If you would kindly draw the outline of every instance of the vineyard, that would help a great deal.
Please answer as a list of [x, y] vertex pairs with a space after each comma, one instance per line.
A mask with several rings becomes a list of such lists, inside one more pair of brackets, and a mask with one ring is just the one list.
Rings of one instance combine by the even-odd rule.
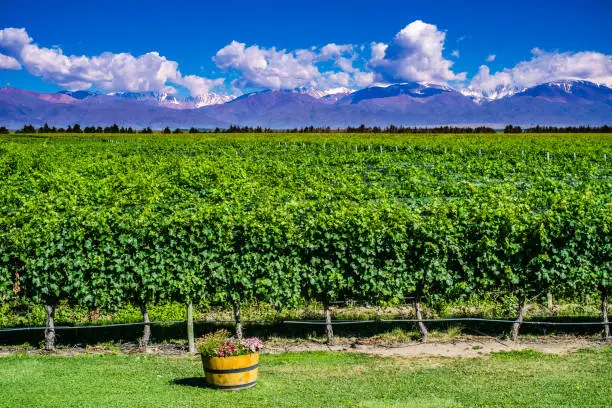
[[[109, 311], [125, 304], [137, 305], [148, 322], [147, 305], [172, 301], [230, 306], [240, 322], [240, 305], [257, 300], [281, 309], [294, 307], [306, 300], [320, 300], [330, 321], [329, 304], [339, 300], [361, 300], [376, 304], [394, 304], [405, 298], [413, 299], [416, 317], [421, 320], [421, 300], [469, 299], [494, 290], [513, 294], [519, 302], [511, 337], [518, 336], [526, 297], [536, 292], [578, 298], [586, 293], [600, 297], [604, 336], [608, 336], [607, 297], [612, 290], [612, 138], [609, 134], [517, 135], [280, 134], [120, 135], [1, 135], [0, 139], [0, 289], [3, 303], [31, 302], [46, 306], [48, 317], [47, 345], [54, 346], [53, 316], [59, 303]], [[427, 326], [421, 322], [418, 328], [426, 339]]]

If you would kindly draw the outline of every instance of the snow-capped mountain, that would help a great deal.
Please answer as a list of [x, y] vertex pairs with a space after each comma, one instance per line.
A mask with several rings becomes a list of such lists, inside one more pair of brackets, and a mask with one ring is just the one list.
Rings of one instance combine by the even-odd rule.
[[471, 86], [460, 91], [464, 95], [470, 98], [475, 102], [479, 104], [484, 102], [497, 100], [512, 96], [525, 90], [527, 88], [513, 86], [509, 85], [499, 85], [493, 89], [489, 90], [481, 90], [475, 89]]
[[[234, 96], [223, 95], [212, 92], [197, 96], [189, 96], [185, 98], [179, 98], [175, 95], [165, 92], [114, 92], [104, 95], [106, 96], [128, 100], [132, 100], [173, 109], [191, 109], [220, 104], [225, 103], [235, 98]], [[101, 95], [87, 91], [61, 91], [57, 94], [67, 95], [79, 100], [83, 100], [92, 97]]]
[[153, 102], [164, 105], [177, 105], [181, 102], [172, 94], [165, 92], [114, 92], [106, 95], [110, 96], [114, 96], [119, 98], [130, 99], [146, 102]]
[[0, 88], [0, 126], [19, 128], [26, 124], [60, 126], [77, 123], [83, 126], [116, 124], [137, 127], [227, 127], [231, 125], [242, 125], [287, 128], [306, 126], [323, 126], [340, 127], [365, 125], [382, 126], [391, 124], [410, 126], [455, 125], [488, 125], [494, 127], [502, 127], [509, 123], [522, 126], [543, 125], [597, 125], [610, 124], [612, 120], [612, 87], [585, 81], [568, 79], [549, 82], [525, 89], [498, 89], [496, 93], [480, 94], [482, 99], [475, 98], [469, 91], [458, 91], [446, 85], [430, 83], [405, 83], [386, 86], [374, 86], [352, 92], [346, 88], [316, 92], [307, 89], [293, 90], [270, 90], [251, 93], [234, 98], [211, 94], [196, 98], [179, 99], [174, 95], [159, 93], [124, 93], [109, 95], [98, 95], [85, 92], [38, 93], [11, 88]]
[[159, 105], [174, 109], [191, 109], [220, 104], [225, 103], [235, 98], [234, 96], [223, 95], [212, 92], [196, 96], [191, 96], [181, 99], [178, 98], [174, 95], [163, 92], [158, 93], [154, 92], [135, 93], [129, 92], [125, 92], [121, 93], [116, 93], [111, 95], [123, 98], [134, 99], [141, 101], [157, 103]]
[[331, 88], [322, 90], [313, 88], [296, 88], [295, 92], [309, 95], [317, 99], [319, 99], [334, 95], [345, 96], [356, 91], [345, 87], [337, 87], [335, 88]]
[[456, 93], [458, 92], [446, 85], [435, 84], [431, 83], [423, 83], [412, 82], [408, 83], [401, 83], [384, 86], [372, 86], [352, 93], [341, 100], [344, 102], [349, 102], [353, 104], [359, 103], [360, 101], [385, 98], [396, 97], [404, 95], [414, 98], [426, 98], [441, 94], [450, 93]]
[[537, 92], [541, 93], [561, 91], [566, 94], [572, 94], [577, 88], [579, 92], [584, 91], [584, 87], [593, 88], [609, 89], [606, 85], [595, 83], [588, 81], [576, 79], [561, 79], [537, 85], [529, 88], [525, 87], [521, 87], [514, 85], [499, 85], [495, 88], [490, 90], [479, 90], [469, 87], [460, 91], [464, 95], [469, 97], [477, 103], [499, 100], [515, 95]]
[[218, 94], [213, 92], [209, 92], [205, 94], [193, 97], [187, 97], [184, 101], [190, 104], [195, 108], [200, 108], [206, 106], [216, 105], [223, 104], [232, 100], [236, 98], [234, 96], [224, 95]]
[[566, 79], [564, 80], [558, 80], [538, 85], [524, 90], [516, 95], [519, 96], [530, 96], [542, 99], [560, 101], [566, 102], [571, 99], [598, 100], [612, 100], [612, 89], [605, 85], [582, 80], [572, 80]]

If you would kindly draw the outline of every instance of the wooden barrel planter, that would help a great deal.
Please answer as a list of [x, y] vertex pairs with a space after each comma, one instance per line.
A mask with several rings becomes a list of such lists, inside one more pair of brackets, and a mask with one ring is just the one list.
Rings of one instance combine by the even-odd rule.
[[251, 354], [227, 357], [208, 357], [202, 356], [202, 361], [207, 385], [212, 388], [223, 390], [239, 390], [249, 388], [255, 386], [257, 382], [259, 358], [259, 353], [253, 353]]

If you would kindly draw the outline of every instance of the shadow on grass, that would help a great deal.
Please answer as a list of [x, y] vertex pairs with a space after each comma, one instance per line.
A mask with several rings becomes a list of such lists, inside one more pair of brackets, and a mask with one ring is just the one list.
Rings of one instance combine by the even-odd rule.
[[189, 378], [185, 378], [175, 379], [170, 382], [171, 385], [177, 385], [193, 387], [200, 388], [209, 388], [209, 387], [204, 378], [205, 377], [187, 377]]

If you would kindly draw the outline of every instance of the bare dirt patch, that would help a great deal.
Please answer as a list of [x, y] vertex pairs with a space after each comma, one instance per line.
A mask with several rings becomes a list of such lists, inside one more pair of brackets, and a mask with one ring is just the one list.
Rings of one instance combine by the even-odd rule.
[[539, 338], [527, 338], [515, 343], [507, 340], [502, 340], [492, 337], [461, 336], [460, 338], [449, 340], [433, 340], [426, 343], [416, 341], [397, 343], [389, 343], [364, 340], [340, 340], [334, 346], [329, 346], [321, 342], [313, 341], [297, 341], [274, 344], [270, 344], [266, 349], [268, 353], [298, 352], [327, 350], [332, 351], [357, 352], [382, 356], [405, 357], [464, 357], [471, 358], [487, 355], [493, 352], [529, 349], [550, 354], [564, 354], [585, 348], [591, 348], [609, 344], [597, 339], [582, 337], [565, 336], [561, 337], [548, 336]]

